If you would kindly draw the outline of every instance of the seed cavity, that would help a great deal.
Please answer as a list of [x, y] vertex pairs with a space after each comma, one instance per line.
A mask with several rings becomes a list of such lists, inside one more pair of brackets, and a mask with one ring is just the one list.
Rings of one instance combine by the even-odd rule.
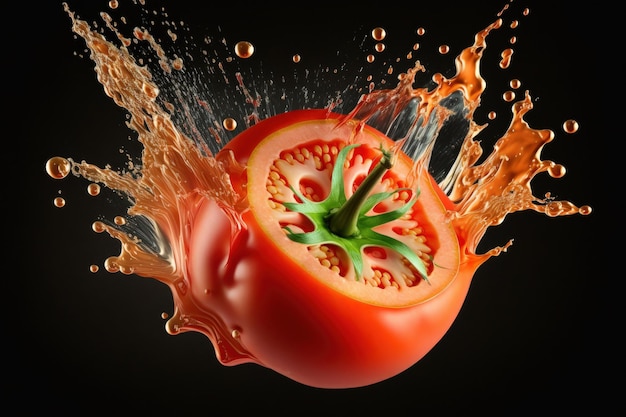
[[[306, 216], [286, 209], [284, 202], [301, 202], [290, 187], [297, 188], [305, 198], [316, 202], [323, 201], [330, 193], [332, 172], [337, 156], [345, 144], [340, 141], [321, 144], [307, 144], [283, 152], [272, 164], [266, 183], [268, 195], [268, 205], [272, 208], [278, 222], [283, 229], [287, 228], [293, 232], [310, 232], [314, 227]], [[355, 282], [382, 289], [414, 287], [424, 281], [418, 272], [407, 259], [396, 253], [385, 248], [367, 247], [364, 251], [363, 279]], [[375, 230], [401, 241], [407, 245], [423, 260], [429, 271], [432, 270], [431, 251], [412, 208], [400, 219], [378, 226]], [[324, 267], [349, 280], [353, 269], [349, 258], [342, 248], [331, 244], [316, 245], [307, 246], [309, 253]], [[345, 191], [354, 192], [370, 170], [374, 161], [357, 148], [351, 151], [344, 166]], [[372, 214], [381, 213], [392, 210], [409, 202], [413, 197], [412, 190], [403, 190], [372, 208]], [[404, 183], [396, 178], [391, 173], [387, 173], [373, 192], [382, 192], [407, 187]]]

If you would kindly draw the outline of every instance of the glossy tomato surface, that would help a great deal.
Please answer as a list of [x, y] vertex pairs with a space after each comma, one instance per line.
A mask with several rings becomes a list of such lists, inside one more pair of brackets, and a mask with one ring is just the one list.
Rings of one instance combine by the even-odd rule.
[[[350, 158], [361, 161], [370, 154], [374, 160], [378, 148], [392, 146], [392, 142], [378, 131], [324, 110], [301, 110], [274, 116], [246, 130], [228, 144], [217, 157], [224, 161], [234, 159], [245, 170], [231, 173], [233, 186], [245, 196], [246, 209], [240, 214], [244, 227], [240, 230], [233, 226], [232, 216], [216, 201], [207, 199], [199, 207], [191, 233], [188, 273], [194, 300], [199, 309], [212, 316], [228, 337], [210, 335], [221, 363], [232, 365], [245, 362], [255, 362], [306, 385], [328, 388], [342, 388], [369, 385], [389, 378], [407, 369], [429, 352], [448, 330], [463, 304], [476, 265], [470, 262], [460, 265], [462, 256], [454, 229], [444, 218], [446, 209], [450, 204], [425, 171], [420, 171], [416, 181], [419, 194], [412, 212], [432, 250], [428, 277], [412, 287], [402, 288], [366, 285], [347, 271], [343, 276], [316, 257], [310, 247], [290, 239], [285, 231], [285, 218], [294, 215], [286, 210], [279, 211], [273, 202], [271, 177], [280, 174], [283, 182], [296, 182], [294, 178], [323, 194], [328, 185], [327, 164], [311, 168], [312, 163], [292, 161], [295, 148], [309, 156], [309, 150], [327, 148], [330, 154], [350, 142], [359, 144], [360, 156]], [[407, 156], [399, 155], [389, 173], [396, 185], [411, 175], [413, 163]], [[366, 263], [390, 262], [390, 253], [380, 257], [373, 252], [365, 255]], [[346, 171], [346, 193], [351, 193], [360, 176]], [[372, 164], [363, 164], [363, 177]], [[349, 263], [345, 257], [337, 256], [341, 264]], [[287, 198], [297, 200], [286, 190]], [[380, 233], [392, 233], [389, 228]]]

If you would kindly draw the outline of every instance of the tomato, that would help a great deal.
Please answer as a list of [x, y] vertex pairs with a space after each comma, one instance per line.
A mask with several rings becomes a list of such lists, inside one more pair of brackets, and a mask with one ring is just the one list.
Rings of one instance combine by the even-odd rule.
[[[462, 262], [461, 244], [452, 224], [446, 220], [446, 210], [453, 206], [426, 171], [401, 152], [395, 152], [390, 168], [377, 169], [386, 156], [389, 163], [394, 143], [378, 130], [325, 110], [299, 110], [267, 118], [236, 136], [217, 156], [218, 160], [246, 168], [241, 172], [231, 171], [232, 185], [244, 195], [247, 209], [241, 212], [241, 229], [234, 227], [233, 216], [217, 201], [207, 198], [200, 204], [192, 226], [187, 271], [194, 305], [230, 333], [209, 332], [220, 362], [231, 365], [249, 361], [265, 366], [291, 379], [310, 386], [328, 388], [357, 387], [376, 383], [403, 372], [427, 354], [448, 330], [463, 304], [476, 264]], [[330, 228], [332, 216], [316, 211], [338, 212], [321, 202], [335, 199], [344, 205], [361, 188], [366, 201], [359, 206], [358, 231], [350, 234]], [[378, 174], [365, 190], [366, 178], [378, 169]]]

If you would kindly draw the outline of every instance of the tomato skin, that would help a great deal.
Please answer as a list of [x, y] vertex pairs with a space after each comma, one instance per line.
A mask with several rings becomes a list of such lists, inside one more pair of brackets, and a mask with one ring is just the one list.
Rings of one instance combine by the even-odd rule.
[[[291, 379], [310, 386], [325, 388], [345, 388], [369, 385], [397, 375], [413, 365], [434, 347], [447, 331], [456, 317], [464, 301], [474, 272], [478, 265], [469, 261], [444, 291], [426, 302], [402, 308], [383, 307], [362, 302], [334, 290], [312, 275], [305, 265], [297, 265], [273, 239], [266, 234], [251, 210], [242, 214], [246, 228], [232, 236], [231, 220], [213, 200], [206, 199], [199, 208], [192, 230], [187, 269], [193, 298], [198, 308], [219, 317], [225, 329], [222, 334], [236, 333], [231, 339], [218, 342], [236, 344], [238, 350], [245, 352], [246, 359], [232, 362], [226, 357], [219, 357], [224, 364], [236, 364], [248, 361], [267, 367]], [[262, 137], [280, 126], [295, 122], [300, 118], [339, 117], [324, 111], [304, 111], [265, 120], [254, 133]], [[226, 146], [223, 153], [230, 152], [240, 164], [244, 165], [255, 146], [255, 137], [246, 133]], [[245, 182], [243, 177], [233, 181], [235, 185]]]

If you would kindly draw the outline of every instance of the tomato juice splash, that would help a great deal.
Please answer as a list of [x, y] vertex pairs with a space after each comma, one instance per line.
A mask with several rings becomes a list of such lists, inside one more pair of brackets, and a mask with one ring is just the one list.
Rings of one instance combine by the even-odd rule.
[[[490, 25], [477, 33], [473, 43], [457, 55], [455, 73], [447, 77], [437, 72], [423, 87], [414, 87], [419, 77], [429, 66], [412, 57], [419, 48], [407, 54], [409, 65], [403, 72], [389, 66], [390, 75], [398, 73], [398, 83], [384, 88], [359, 72], [357, 81], [326, 95], [312, 97], [314, 92], [303, 87], [304, 98], [293, 98], [279, 88], [274, 90], [271, 82], [248, 81], [247, 73], [228, 74], [219, 58], [212, 61], [211, 68], [226, 80], [225, 84], [237, 92], [243, 103], [224, 106], [210, 85], [204, 85], [183, 54], [171, 54], [145, 27], [123, 33], [107, 13], [101, 14], [104, 25], [115, 37], [114, 43], [66, 7], [74, 32], [86, 42], [99, 81], [116, 104], [128, 111], [127, 124], [144, 148], [140, 160], [132, 159], [124, 169], [101, 168], [89, 163], [56, 157], [48, 160], [47, 171], [53, 178], [64, 178], [70, 173], [120, 193], [129, 200], [127, 213], [112, 220], [101, 219], [92, 226], [97, 233], [106, 232], [121, 243], [121, 254], [106, 259], [104, 266], [107, 271], [153, 278], [169, 286], [175, 300], [175, 311], [166, 324], [170, 334], [196, 330], [210, 338], [222, 363], [233, 364], [258, 361], [238, 340], [246, 329], [228, 328], [218, 317], [199, 310], [186, 294], [190, 291], [186, 268], [191, 224], [200, 198], [215, 200], [231, 220], [233, 231], [247, 228], [241, 216], [248, 208], [239, 190], [233, 187], [229, 174], [243, 170], [234, 160], [214, 158], [233, 136], [232, 131], [246, 129], [274, 115], [302, 108], [316, 107], [344, 113], [347, 121], [356, 120], [378, 129], [396, 141], [395, 151], [405, 153], [414, 160], [414, 176], [427, 167], [454, 205], [449, 208], [448, 219], [454, 226], [461, 244], [462, 260], [474, 270], [491, 257], [507, 249], [511, 242], [482, 253], [478, 251], [479, 243], [489, 227], [502, 223], [507, 215], [521, 210], [532, 210], [554, 216], [591, 213], [590, 207], [533, 195], [531, 181], [537, 174], [546, 173], [555, 178], [565, 175], [565, 167], [540, 157], [543, 147], [554, 139], [554, 131], [532, 128], [523, 118], [534, 108], [530, 92], [519, 93], [517, 81], [504, 96], [512, 112], [509, 127], [486, 156], [478, 138], [485, 127], [474, 120], [488, 82], [481, 75], [480, 65], [490, 35], [505, 24], [514, 25], [516, 17], [510, 22], [505, 19], [507, 6]], [[236, 45], [228, 60], [249, 59], [255, 53], [253, 40]], [[387, 36], [382, 28], [372, 28], [368, 35], [376, 51], [383, 50]], [[502, 51], [501, 67], [508, 67], [512, 49]], [[175, 29], [168, 33], [173, 42], [179, 37]], [[448, 167], [437, 166], [440, 159], [448, 159]], [[293, 55], [293, 62], [297, 65], [302, 57]], [[134, 52], [139, 46], [149, 46], [142, 52]], [[366, 61], [376, 61], [375, 51]], [[567, 126], [575, 126], [575, 121], [568, 121]], [[325, 77], [323, 69], [316, 76]], [[450, 148], [457, 154], [450, 158]]]

